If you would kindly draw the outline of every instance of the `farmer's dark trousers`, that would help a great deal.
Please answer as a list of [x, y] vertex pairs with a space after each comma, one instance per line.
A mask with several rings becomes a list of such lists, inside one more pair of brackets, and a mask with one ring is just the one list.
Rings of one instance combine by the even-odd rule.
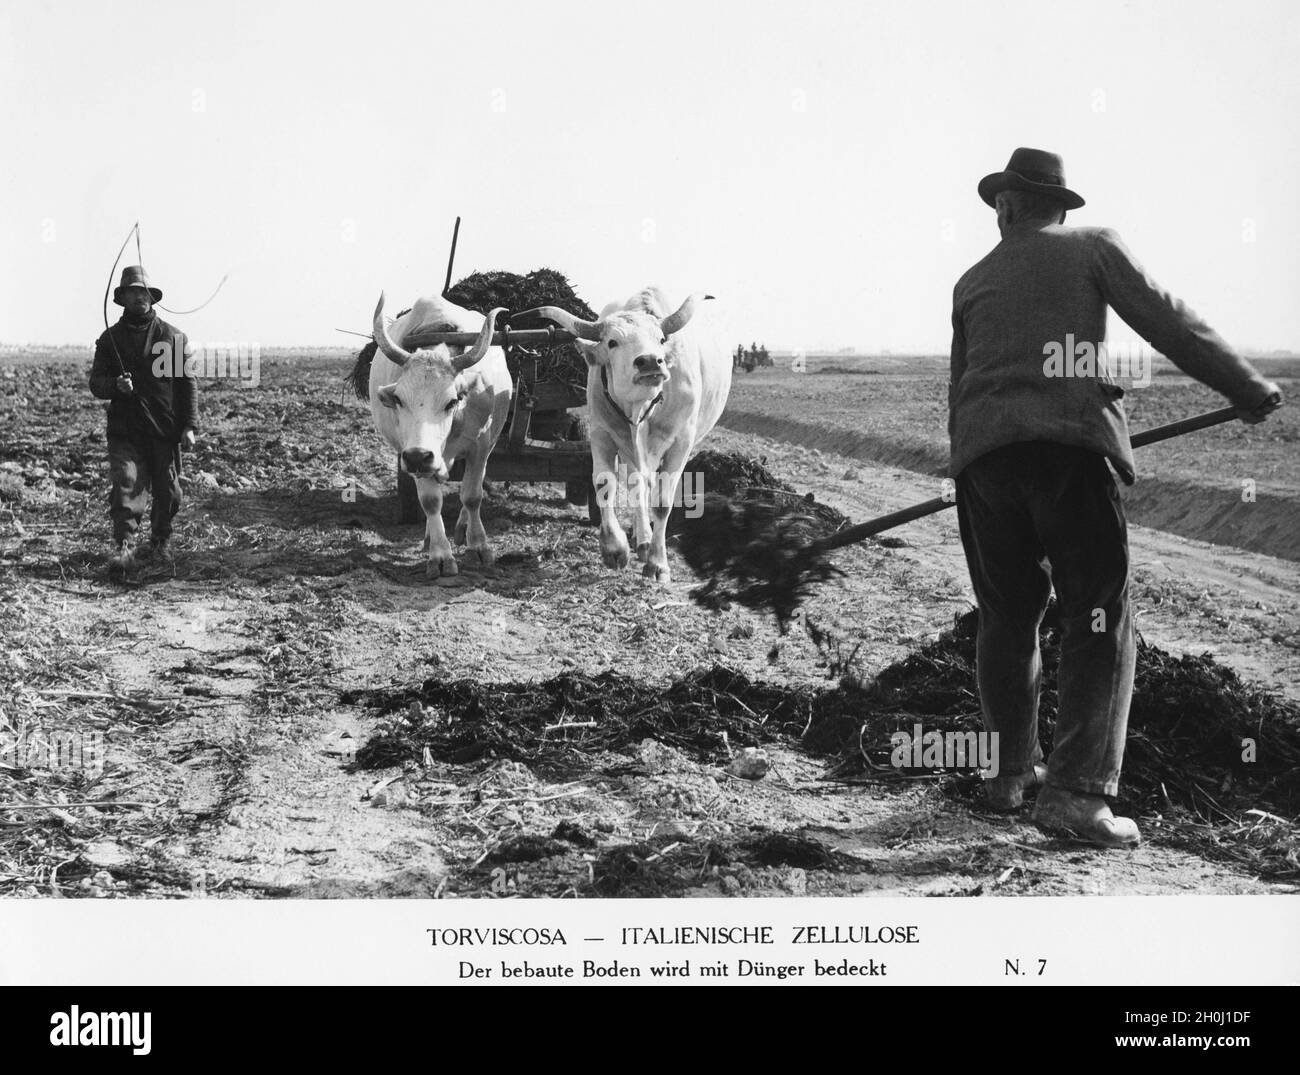
[[113, 436], [108, 438], [108, 449], [111, 485], [109, 497], [114, 541], [119, 542], [135, 534], [152, 493], [151, 532], [153, 539], [160, 540], [171, 536], [172, 520], [180, 508], [182, 496], [175, 459], [176, 446], [170, 442], [146, 438], [126, 438]]
[[1116, 486], [1104, 457], [1083, 449], [1046, 442], [1008, 444], [979, 458], [966, 467], [956, 480], [959, 526], [979, 610], [977, 677], [985, 728], [999, 733], [1000, 777], [1027, 772], [1042, 758], [1037, 722], [1041, 666], [1037, 631], [1053, 587], [1056, 592], [1061, 625], [1057, 723], [1046, 783], [1073, 791], [1114, 796], [1118, 789], [1135, 668], [1136, 644], [1128, 597], [1128, 548], [1125, 516]]

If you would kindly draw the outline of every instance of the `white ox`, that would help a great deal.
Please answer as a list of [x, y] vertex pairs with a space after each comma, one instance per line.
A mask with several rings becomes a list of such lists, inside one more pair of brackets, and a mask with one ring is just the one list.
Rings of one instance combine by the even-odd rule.
[[536, 311], [575, 334], [589, 366], [587, 391], [594, 482], [601, 514], [601, 549], [605, 565], [622, 568], [630, 561], [629, 545], [614, 508], [621, 485], [619, 463], [625, 470], [637, 554], [646, 577], [667, 583], [670, 578], [665, 543], [667, 521], [677, 494], [684, 466], [696, 446], [715, 425], [726, 404], [731, 385], [732, 361], [729, 353], [698, 310], [703, 295], [691, 295], [676, 311], [659, 288], [648, 287], [622, 304], [610, 303], [596, 322], [583, 321], [553, 306]]
[[[379, 433], [400, 453], [400, 467], [414, 478], [426, 518], [426, 575], [456, 575], [458, 567], [441, 518], [442, 500], [451, 465], [462, 456], [467, 460], [460, 490], [461, 508], [455, 531], [456, 545], [466, 544], [486, 566], [494, 560], [480, 516], [484, 475], [488, 458], [507, 421], [513, 386], [502, 349], [490, 345], [498, 309], [486, 317], [437, 297], [418, 299], [411, 310], [393, 323], [391, 335], [383, 320], [384, 297], [381, 293], [372, 323], [378, 350], [371, 365], [369, 391], [372, 414]], [[409, 352], [392, 339], [404, 341], [419, 329], [479, 333], [476, 344], [467, 350], [442, 344]]]

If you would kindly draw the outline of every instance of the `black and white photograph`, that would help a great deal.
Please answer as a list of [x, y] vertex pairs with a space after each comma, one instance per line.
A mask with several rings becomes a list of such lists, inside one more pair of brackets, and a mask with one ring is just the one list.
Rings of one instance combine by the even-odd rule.
[[[0, 1], [0, 229], [0, 981], [10, 985], [219, 984], [832, 984], [1285, 985], [1300, 974], [1300, 416], [1300, 8], [1286, 0], [683, 2], [67, 3]], [[294, 939], [307, 922], [362, 938], [334, 970], [299, 961]], [[50, 1045], [103, 1045], [110, 1025], [61, 1007]], [[391, 973], [359, 956], [370, 930], [402, 937]], [[173, 939], [183, 915], [206, 927], [192, 952]], [[1222, 1022], [1172, 1033], [1250, 1035]]]

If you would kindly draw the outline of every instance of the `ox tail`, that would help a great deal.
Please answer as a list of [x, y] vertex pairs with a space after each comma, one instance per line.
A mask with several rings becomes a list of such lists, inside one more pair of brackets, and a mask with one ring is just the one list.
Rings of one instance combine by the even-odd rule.
[[363, 401], [369, 401], [369, 383], [371, 367], [378, 345], [372, 340], [358, 352], [352, 369], [348, 375], [344, 378], [345, 384], [351, 386], [357, 398]]
[[[369, 401], [369, 382], [372, 363], [377, 350], [377, 344], [373, 339], [358, 352], [352, 370], [344, 377], [344, 383], [352, 388], [357, 398], [363, 401]], [[399, 318], [411, 312], [409, 308], [400, 312], [397, 316]]]
[[641, 310], [661, 319], [672, 313], [676, 308], [659, 287], [651, 285], [644, 288], [625, 303], [623, 308], [631, 310]]

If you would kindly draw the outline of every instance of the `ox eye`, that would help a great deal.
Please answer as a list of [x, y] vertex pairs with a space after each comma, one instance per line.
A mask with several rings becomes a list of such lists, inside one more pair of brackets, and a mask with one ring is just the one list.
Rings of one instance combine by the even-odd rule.
[[667, 339], [665, 335], [661, 340], [661, 345], [666, 345], [667, 341]]
[[607, 345], [610, 350], [615, 349], [618, 343], [612, 339], [608, 341]]

